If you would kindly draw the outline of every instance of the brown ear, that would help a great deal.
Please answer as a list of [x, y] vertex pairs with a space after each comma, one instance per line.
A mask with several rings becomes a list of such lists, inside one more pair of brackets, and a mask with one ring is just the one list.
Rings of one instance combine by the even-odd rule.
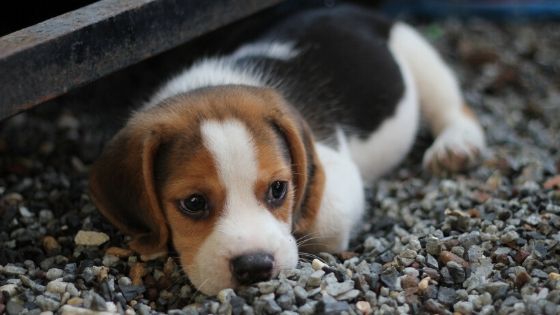
[[92, 198], [97, 207], [108, 220], [123, 232], [133, 237], [129, 247], [141, 254], [150, 255], [167, 251], [168, 229], [154, 186], [154, 159], [163, 136], [157, 126], [150, 126], [145, 123], [131, 120], [108, 144], [99, 158], [91, 168], [89, 185]]
[[272, 119], [275, 126], [284, 137], [289, 148], [292, 166], [292, 172], [294, 175], [295, 194], [293, 220], [293, 229], [295, 234], [303, 234], [310, 229], [318, 213], [324, 188], [325, 175], [322, 166], [315, 150], [313, 137], [309, 127], [305, 121], [295, 112], [290, 111], [285, 113], [281, 113], [278, 118]]

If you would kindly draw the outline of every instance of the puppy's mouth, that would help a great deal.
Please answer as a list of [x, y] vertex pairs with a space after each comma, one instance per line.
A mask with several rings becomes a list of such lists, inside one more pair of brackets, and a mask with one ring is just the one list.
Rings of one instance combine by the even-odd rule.
[[237, 256], [231, 259], [229, 263], [230, 269], [234, 282], [240, 285], [249, 285], [258, 282], [270, 280], [276, 274], [275, 270], [276, 263], [273, 255], [266, 252], [252, 252]]

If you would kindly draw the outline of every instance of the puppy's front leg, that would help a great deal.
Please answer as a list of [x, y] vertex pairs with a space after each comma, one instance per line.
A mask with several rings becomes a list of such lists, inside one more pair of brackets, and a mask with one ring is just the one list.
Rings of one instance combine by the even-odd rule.
[[317, 143], [316, 150], [325, 172], [325, 188], [317, 217], [309, 230], [305, 232], [300, 241], [300, 250], [307, 252], [329, 252], [334, 253], [346, 250], [356, 224], [363, 215], [365, 206], [364, 190], [361, 177], [357, 167], [347, 152], [341, 152]]

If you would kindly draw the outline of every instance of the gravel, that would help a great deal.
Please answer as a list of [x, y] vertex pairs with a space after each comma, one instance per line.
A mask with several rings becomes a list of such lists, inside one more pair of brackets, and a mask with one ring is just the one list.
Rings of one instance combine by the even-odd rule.
[[368, 191], [370, 209], [349, 251], [338, 255], [320, 254], [314, 262], [303, 258], [296, 269], [283, 271], [276, 279], [235, 290], [225, 289], [215, 297], [205, 296], [191, 286], [174, 257], [162, 257], [153, 261], [145, 261], [126, 248], [126, 238], [100, 216], [87, 195], [87, 170], [105, 141], [114, 131], [106, 123], [124, 116], [105, 117], [86, 101], [104, 85], [99, 83], [53, 103], [0, 122], [0, 311], [9, 314], [149, 314], [158, 312], [172, 314], [387, 314], [410, 313], [456, 314], [560, 314], [560, 58], [560, 35], [558, 24], [541, 22], [500, 24], [477, 19], [464, 21], [448, 20], [419, 26], [450, 62], [461, 78], [467, 100], [479, 115], [486, 129], [490, 147], [481, 166], [467, 173], [435, 178], [420, 169], [422, 153], [431, 140], [425, 131], [420, 134], [414, 150], [400, 167], [376, 183], [374, 189]]

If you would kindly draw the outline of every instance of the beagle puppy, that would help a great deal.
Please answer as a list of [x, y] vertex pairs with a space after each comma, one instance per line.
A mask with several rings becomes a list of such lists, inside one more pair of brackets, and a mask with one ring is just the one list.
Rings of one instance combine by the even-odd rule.
[[91, 169], [90, 187], [92, 199], [102, 213], [117, 227], [132, 238], [130, 247], [141, 254], [150, 255], [165, 252], [171, 242], [179, 255], [182, 267], [195, 287], [207, 294], [217, 294], [221, 289], [271, 279], [283, 269], [296, 267], [299, 250], [338, 252], [347, 249], [354, 227], [362, 216], [365, 206], [363, 187], [396, 166], [410, 150], [418, 130], [420, 113], [428, 123], [436, 140], [424, 155], [424, 167], [434, 172], [463, 170], [473, 165], [486, 145], [483, 131], [472, 111], [465, 105], [456, 79], [439, 55], [415, 30], [403, 23], [387, 21], [366, 9], [351, 5], [309, 10], [287, 18], [257, 40], [240, 47], [231, 54], [202, 59], [164, 85], [141, 110], [134, 113], [124, 128], [115, 135]]

